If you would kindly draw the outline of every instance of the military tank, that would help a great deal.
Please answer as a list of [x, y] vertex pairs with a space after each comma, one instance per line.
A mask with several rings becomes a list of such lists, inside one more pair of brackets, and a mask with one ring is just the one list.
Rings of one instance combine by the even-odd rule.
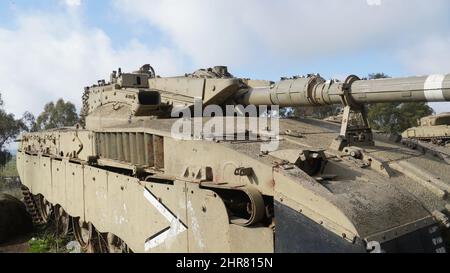
[[436, 145], [444, 146], [450, 144], [450, 113], [443, 113], [436, 115], [428, 116], [421, 119], [418, 127], [408, 128], [402, 135], [403, 137], [413, 139], [430, 142]]
[[325, 121], [339, 124], [341, 124], [342, 123], [343, 115], [344, 114], [340, 114], [332, 116], [322, 119]]
[[423, 152], [427, 152], [441, 158], [450, 163], [450, 113], [440, 113], [442, 114], [428, 116], [420, 119], [418, 127], [409, 128], [402, 133], [402, 143], [407, 146], [413, 149], [418, 149]]
[[[450, 101], [450, 75], [371, 80], [363, 80], [351, 75], [344, 82], [326, 81], [318, 75], [284, 78], [278, 82], [243, 79], [232, 76], [226, 67], [215, 67], [176, 77], [159, 77], [149, 64], [131, 73], [114, 70], [108, 82], [104, 80], [84, 89], [82, 114], [86, 122], [73, 127], [23, 134], [20, 139], [17, 163], [26, 202], [36, 224], [45, 225], [54, 221], [62, 235], [71, 230], [84, 250], [90, 252], [161, 252], [280, 253], [391, 252], [421, 252], [442, 253], [448, 251], [448, 194], [450, 190], [450, 165], [445, 161], [373, 133], [367, 122], [365, 104], [381, 102]], [[342, 103], [344, 111], [341, 125], [313, 119], [277, 119], [277, 107], [321, 106]], [[359, 123], [349, 123], [349, 117], [359, 115]]]

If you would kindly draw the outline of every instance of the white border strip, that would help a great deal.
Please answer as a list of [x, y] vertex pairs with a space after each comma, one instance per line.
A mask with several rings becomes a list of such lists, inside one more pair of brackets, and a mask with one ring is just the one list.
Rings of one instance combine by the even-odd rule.
[[145, 251], [147, 252], [156, 247], [164, 243], [168, 239], [172, 238], [183, 232], [187, 230], [187, 227], [158, 200], [151, 192], [144, 188], [144, 197], [148, 200], [150, 204], [154, 206], [157, 211], [170, 223], [170, 227], [166, 228], [167, 230], [146, 242], [145, 243]]
[[443, 84], [445, 77], [445, 75], [430, 75], [426, 80], [424, 86], [424, 93], [426, 98], [428, 102], [441, 101], [445, 101], [445, 98], [443, 92]]

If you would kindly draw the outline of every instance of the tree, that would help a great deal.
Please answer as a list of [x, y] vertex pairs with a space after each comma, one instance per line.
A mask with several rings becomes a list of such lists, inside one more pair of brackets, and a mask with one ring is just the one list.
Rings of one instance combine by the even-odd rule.
[[[368, 118], [371, 128], [389, 133], [401, 133], [407, 129], [418, 125], [418, 120], [423, 117], [428, 116], [434, 113], [433, 109], [425, 103], [419, 102], [414, 102], [410, 103], [386, 103], [370, 104], [368, 107]], [[377, 73], [373, 74], [370, 74], [368, 79], [371, 80], [385, 78], [389, 78], [389, 76], [383, 73]]]
[[13, 114], [7, 114], [3, 108], [3, 102], [0, 93], [0, 167], [2, 167], [11, 159], [11, 155], [9, 151], [5, 150], [5, 146], [13, 140], [20, 132], [24, 127], [24, 125], [21, 120], [16, 120]]
[[23, 114], [22, 121], [25, 127], [25, 130], [28, 132], [36, 132], [40, 129], [38, 129], [35, 116], [31, 113], [27, 111]]
[[338, 105], [329, 105], [325, 106], [309, 106], [289, 108], [284, 108], [280, 109], [280, 113], [282, 116], [303, 117], [310, 117], [318, 119], [323, 119], [332, 116], [340, 114], [342, 111], [342, 106]]
[[[33, 129], [41, 130], [45, 130], [64, 127], [73, 126], [80, 121], [77, 113], [75, 105], [70, 102], [66, 102], [62, 99], [60, 99], [55, 103], [51, 102], [45, 105], [44, 110], [38, 117], [36, 120], [36, 124]], [[27, 120], [33, 124], [33, 119], [29, 116], [30, 120]]]
[[327, 105], [325, 106], [315, 106], [295, 107], [294, 110], [294, 115], [298, 117], [310, 117], [318, 119], [324, 119], [328, 117], [337, 115], [341, 113], [342, 111], [342, 106], [340, 105]]

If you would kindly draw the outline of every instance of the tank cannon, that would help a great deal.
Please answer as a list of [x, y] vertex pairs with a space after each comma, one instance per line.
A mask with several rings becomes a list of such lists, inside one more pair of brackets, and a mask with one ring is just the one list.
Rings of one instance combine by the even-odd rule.
[[[373, 135], [367, 120], [365, 105], [371, 103], [402, 102], [435, 102], [450, 101], [450, 75], [436, 75], [416, 77], [370, 80], [360, 80], [357, 76], [351, 75], [343, 82], [330, 80], [326, 81], [318, 75], [310, 75], [306, 77], [297, 77], [290, 79], [285, 79], [269, 87], [250, 88], [238, 96], [237, 101], [243, 104], [263, 105], [298, 106], [319, 106], [340, 104], [344, 105], [344, 110], [340, 135], [332, 145], [336, 149], [341, 150], [348, 145], [373, 145]], [[361, 115], [361, 124], [354, 126], [349, 124], [351, 110]]]

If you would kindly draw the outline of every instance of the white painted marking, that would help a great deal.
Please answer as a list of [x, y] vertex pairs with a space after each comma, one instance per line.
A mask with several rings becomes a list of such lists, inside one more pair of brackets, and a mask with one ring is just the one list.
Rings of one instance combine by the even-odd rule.
[[195, 241], [200, 249], [204, 249], [205, 247], [205, 245], [202, 239], [202, 237], [200, 233], [200, 229], [199, 224], [197, 220], [196, 214], [191, 202], [192, 201], [188, 201], [187, 208], [191, 216], [191, 225], [190, 225], [192, 232], [194, 236]]
[[429, 233], [432, 234], [438, 231], [439, 228], [435, 226], [434, 226], [430, 228], [429, 229]]
[[436, 246], [443, 243], [443, 238], [441, 237], [436, 237], [438, 238], [433, 238], [432, 240], [434, 245]]
[[441, 253], [439, 254], [443, 253], [441, 254], [446, 253], [447, 253], [446, 249], [443, 247], [436, 249], [436, 253]]
[[170, 227], [162, 230], [160, 234], [145, 243], [145, 251], [147, 252], [163, 243], [167, 240], [173, 238], [183, 232], [187, 230], [187, 227], [174, 215], [152, 194], [146, 189], [144, 189], [144, 196], [156, 209], [170, 224]]
[[372, 241], [367, 243], [367, 250], [371, 253], [380, 254], [378, 253], [383, 253], [383, 251], [379, 242], [375, 241]]
[[430, 75], [426, 80], [424, 86], [425, 92], [425, 96], [428, 102], [439, 101], [445, 100], [443, 93], [443, 84], [445, 77], [445, 75]]

